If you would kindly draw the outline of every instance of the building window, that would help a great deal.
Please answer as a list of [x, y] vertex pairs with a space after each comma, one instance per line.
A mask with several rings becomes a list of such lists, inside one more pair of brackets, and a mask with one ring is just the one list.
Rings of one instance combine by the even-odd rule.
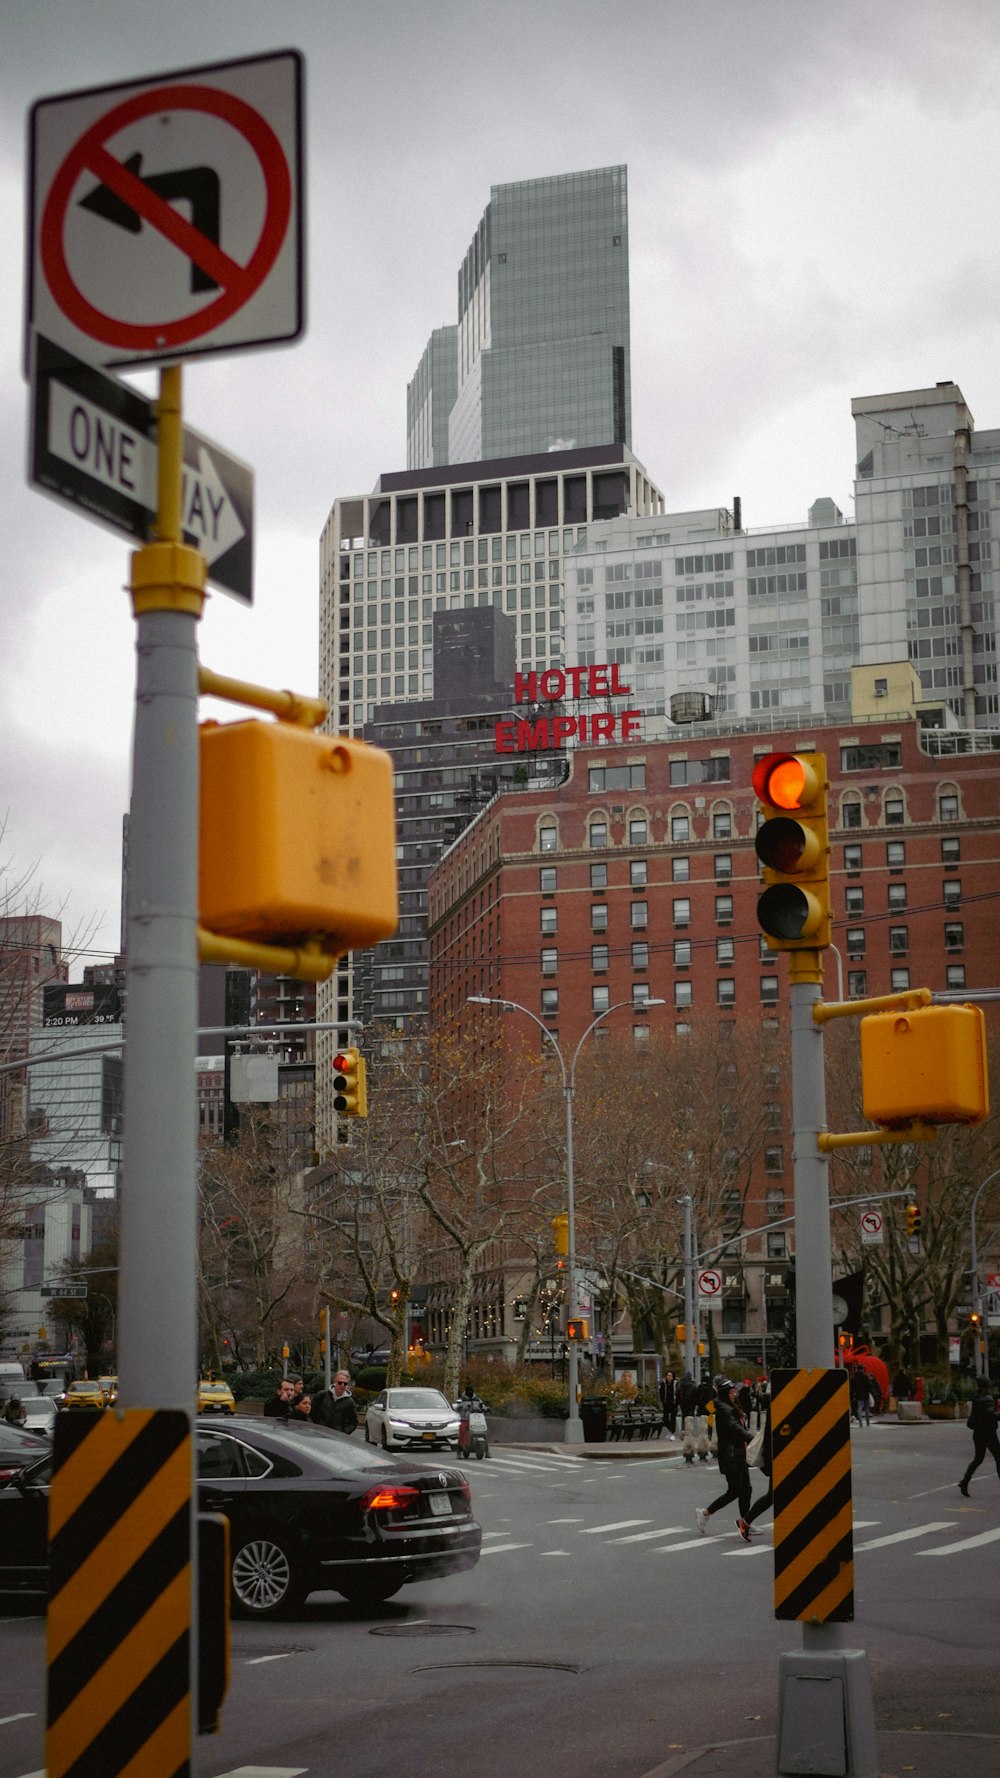
[[692, 948], [690, 939], [673, 941], [673, 960], [675, 968], [689, 968], [691, 963]]
[[590, 765], [588, 773], [588, 784], [590, 793], [629, 789], [645, 789], [645, 765], [641, 762], [621, 766], [611, 767]]
[[643, 1023], [636, 1023], [633, 1027], [633, 1041], [638, 1044], [648, 1042], [650, 1035], [650, 1025]]
[[966, 973], [964, 965], [948, 965], [946, 969], [946, 985], [949, 990], [964, 990], [966, 985]]
[[606, 943], [591, 946], [592, 970], [596, 973], [606, 973], [609, 967], [609, 947]]
[[864, 957], [866, 944], [866, 932], [863, 926], [848, 928], [846, 935], [846, 944], [849, 957]]
[[735, 978], [717, 978], [717, 1004], [721, 1007], [731, 1007], [735, 1005], [736, 991]]
[[844, 845], [844, 867], [848, 876], [861, 874], [862, 866], [862, 847], [858, 845]]
[[960, 879], [946, 879], [942, 885], [943, 901], [946, 909], [953, 909], [961, 905], [962, 897], [962, 885]]
[[939, 796], [938, 815], [942, 822], [950, 822], [959, 820], [959, 799], [957, 793], [943, 792]]
[[691, 904], [689, 898], [674, 898], [673, 903], [673, 925], [678, 926], [686, 926], [690, 924], [691, 918]]
[[769, 1175], [774, 1176], [781, 1175], [784, 1171], [783, 1145], [777, 1145], [765, 1146], [764, 1155], [765, 1172]]
[[732, 816], [730, 810], [714, 812], [712, 818], [712, 831], [714, 840], [725, 840], [732, 837]]
[[687, 843], [690, 838], [690, 818], [686, 815], [675, 815], [671, 817], [671, 843]]
[[887, 842], [886, 851], [887, 867], [894, 872], [905, 868], [905, 842]]
[[890, 883], [887, 887], [887, 905], [890, 910], [897, 910], [904, 909], [907, 905], [907, 887], [905, 883]]
[[904, 992], [910, 988], [910, 970], [905, 967], [895, 967], [890, 972], [890, 988], [893, 993]]
[[650, 997], [650, 990], [648, 982], [636, 982], [633, 984], [632, 995], [633, 1005], [637, 1007], [645, 1005], [648, 1001]]
[[539, 827], [538, 834], [539, 850], [544, 851], [556, 850], [558, 842], [558, 828], [552, 824]]
[[558, 961], [558, 953], [556, 948], [543, 948], [540, 953], [541, 961], [541, 975], [546, 976], [552, 976], [557, 973]]
[[591, 821], [588, 831], [588, 843], [591, 848], [601, 848], [608, 846], [608, 828], [606, 822], [600, 821]]
[[852, 796], [843, 798], [841, 805], [841, 827], [848, 829], [860, 829], [862, 825], [862, 807], [860, 799]]
[[644, 900], [636, 900], [631, 903], [631, 926], [635, 929], [645, 928], [648, 924], [648, 903]]
[[592, 1011], [595, 1015], [609, 1010], [610, 1004], [610, 988], [606, 985], [592, 987]]
[[964, 927], [962, 922], [946, 922], [944, 929], [945, 946], [947, 950], [956, 950], [964, 948]]
[[590, 865], [590, 886], [592, 891], [602, 891], [607, 888], [608, 880], [608, 866], [604, 863]]
[[685, 856], [672, 858], [672, 882], [688, 882], [690, 878], [690, 857]]
[[848, 972], [848, 997], [853, 998], [862, 998], [867, 996], [867, 975], [865, 970], [854, 970]]
[[593, 903], [591, 909], [591, 925], [593, 931], [606, 931], [608, 927], [608, 907], [606, 903]]
[[634, 819], [629, 821], [629, 844], [633, 846], [644, 846], [648, 843], [647, 838], [648, 831], [645, 819]]
[[941, 838], [941, 855], [942, 863], [947, 867], [957, 866], [960, 861], [960, 840], [957, 836]]
[[845, 892], [845, 910], [848, 916], [861, 916], [864, 911], [864, 887], [857, 887], [848, 887]]
[[714, 873], [716, 881], [732, 879], [732, 857], [730, 853], [714, 855]]
[[778, 1003], [779, 985], [779, 979], [777, 975], [765, 975], [760, 978], [760, 998], [763, 1005], [774, 1005]]
[[684, 1038], [690, 1036], [692, 1028], [690, 1023], [685, 1021], [675, 1022], [675, 1035], [679, 1038]]
[[905, 814], [903, 798], [897, 794], [887, 794], [884, 801], [884, 818], [887, 825], [898, 825], [903, 823]]
[[644, 887], [647, 882], [647, 861], [643, 859], [630, 861], [629, 871], [630, 875], [630, 883], [632, 887]]
[[889, 946], [890, 954], [898, 955], [905, 954], [908, 950], [908, 926], [889, 926]]
[[767, 1258], [773, 1260], [780, 1260], [785, 1258], [787, 1253], [786, 1238], [784, 1231], [778, 1230], [768, 1231], [766, 1239], [767, 1247]]
[[559, 993], [558, 988], [542, 988], [541, 993], [541, 1010], [544, 1017], [552, 1017], [558, 1015]]
[[543, 936], [555, 935], [557, 931], [557, 922], [558, 916], [556, 908], [543, 907], [540, 911], [540, 929]]
[[715, 915], [717, 923], [731, 923], [733, 916], [733, 897], [729, 895], [720, 895], [715, 897]]
[[692, 985], [689, 979], [682, 978], [676, 980], [674, 984], [674, 1003], [676, 1009], [686, 1009], [692, 1006]]
[[541, 867], [539, 875], [540, 892], [544, 895], [551, 895], [556, 892], [557, 882], [557, 873], [555, 867]]
[[721, 937], [716, 939], [716, 962], [721, 963], [733, 963], [735, 959], [735, 940], [730, 937]]
[[633, 970], [648, 970], [649, 948], [648, 943], [644, 941], [634, 941], [631, 945], [631, 963]]

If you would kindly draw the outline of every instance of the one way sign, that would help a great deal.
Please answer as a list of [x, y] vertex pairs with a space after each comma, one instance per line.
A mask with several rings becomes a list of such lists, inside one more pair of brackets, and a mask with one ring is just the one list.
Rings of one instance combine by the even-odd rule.
[[[36, 336], [33, 370], [29, 479], [34, 485], [118, 531], [144, 542], [150, 538], [158, 499], [155, 405], [127, 384], [83, 362], [41, 336]], [[182, 520], [185, 542], [199, 549], [206, 559], [208, 580], [249, 606], [253, 595], [253, 473], [251, 468], [190, 428], [184, 428]]]

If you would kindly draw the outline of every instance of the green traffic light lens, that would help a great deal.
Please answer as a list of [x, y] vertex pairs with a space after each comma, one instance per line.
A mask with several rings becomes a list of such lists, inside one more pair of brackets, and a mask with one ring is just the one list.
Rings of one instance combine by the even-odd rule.
[[817, 929], [823, 912], [816, 899], [798, 886], [790, 884], [779, 884], [766, 889], [759, 898], [757, 904], [757, 920], [765, 934], [779, 939], [798, 939]]

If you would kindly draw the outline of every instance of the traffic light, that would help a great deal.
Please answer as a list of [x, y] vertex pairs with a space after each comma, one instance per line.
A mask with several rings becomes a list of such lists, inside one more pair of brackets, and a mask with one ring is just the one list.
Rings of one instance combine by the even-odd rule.
[[566, 1325], [566, 1336], [568, 1341], [575, 1342], [586, 1342], [589, 1337], [589, 1325], [587, 1319], [569, 1318]]
[[752, 781], [764, 818], [755, 836], [755, 849], [763, 869], [764, 889], [757, 901], [757, 919], [772, 951], [817, 949], [830, 944], [829, 845], [828, 841], [826, 759], [822, 753], [808, 752], [799, 754], [771, 753], [756, 761]]
[[562, 1256], [568, 1255], [569, 1247], [569, 1220], [567, 1214], [562, 1214], [552, 1218], [552, 1225], [554, 1240], [554, 1249], [556, 1254]]
[[921, 1214], [918, 1204], [910, 1202], [906, 1206], [906, 1232], [908, 1237], [912, 1239], [919, 1239], [921, 1228]]
[[356, 1047], [336, 1054], [333, 1060], [334, 1078], [334, 1110], [347, 1117], [367, 1117], [366, 1076], [365, 1063]]
[[390, 1290], [390, 1302], [393, 1307], [397, 1307], [400, 1300], [400, 1292], [398, 1288], [394, 1288]]

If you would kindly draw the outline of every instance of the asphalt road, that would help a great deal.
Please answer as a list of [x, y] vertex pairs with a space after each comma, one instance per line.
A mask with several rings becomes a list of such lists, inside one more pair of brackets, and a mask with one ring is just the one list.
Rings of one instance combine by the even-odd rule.
[[[720, 1489], [715, 1467], [687, 1466], [666, 1444], [652, 1460], [606, 1460], [497, 1447], [491, 1461], [470, 1466], [474, 1500], [486, 1534], [484, 1557], [472, 1573], [409, 1588], [377, 1612], [361, 1612], [328, 1595], [315, 1595], [295, 1620], [276, 1626], [233, 1624], [231, 1687], [221, 1735], [199, 1740], [196, 1768], [209, 1778], [253, 1771], [254, 1777], [446, 1778], [470, 1771], [485, 1778], [670, 1778], [682, 1772], [756, 1778], [774, 1773], [778, 1655], [802, 1648], [801, 1630], [773, 1619], [770, 1516], [757, 1546], [743, 1546], [728, 1510], [700, 1537], [693, 1511]], [[967, 1502], [955, 1486], [971, 1446], [962, 1424], [904, 1427], [893, 1424], [853, 1432], [857, 1618], [842, 1640], [869, 1653], [881, 1773], [929, 1778], [994, 1778], [1000, 1767], [998, 1568], [1000, 1564], [1000, 1487], [993, 1469], [980, 1469]], [[9, 1603], [1, 1621], [0, 1778], [36, 1778], [43, 1762], [44, 1623], [36, 1608]]]

